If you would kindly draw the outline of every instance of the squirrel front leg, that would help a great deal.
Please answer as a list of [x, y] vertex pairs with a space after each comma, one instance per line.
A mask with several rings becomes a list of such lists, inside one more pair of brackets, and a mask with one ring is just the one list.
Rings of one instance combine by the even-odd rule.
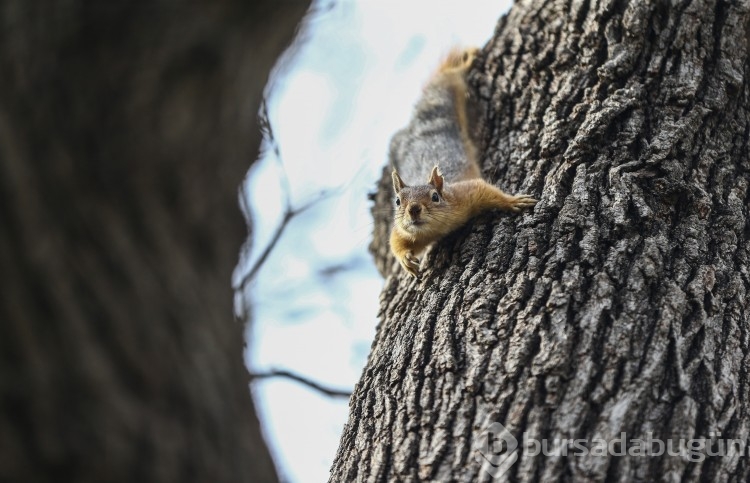
[[489, 187], [499, 192], [494, 196], [497, 204], [497, 208], [507, 211], [511, 211], [517, 213], [532, 207], [537, 203], [536, 199], [529, 195], [524, 194], [514, 195], [509, 195], [493, 185], [488, 184]]
[[417, 259], [414, 253], [415, 248], [413, 243], [410, 243], [409, 240], [399, 233], [397, 228], [394, 228], [390, 237], [390, 244], [392, 252], [399, 262], [403, 269], [416, 278], [419, 278], [419, 259]]
[[487, 209], [500, 209], [505, 211], [520, 212], [534, 206], [538, 201], [527, 194], [510, 195], [498, 188], [482, 179], [477, 178], [458, 182], [453, 185], [455, 192], [460, 200], [460, 204], [464, 206], [470, 207], [470, 216], [474, 216]]

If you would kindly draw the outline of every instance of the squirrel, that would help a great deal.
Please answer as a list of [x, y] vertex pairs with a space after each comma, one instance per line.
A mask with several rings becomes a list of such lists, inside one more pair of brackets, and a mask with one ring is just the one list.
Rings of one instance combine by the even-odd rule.
[[[416, 278], [419, 278], [419, 255], [431, 244], [464, 225], [479, 213], [492, 209], [517, 212], [533, 207], [538, 201], [528, 195], [509, 195], [481, 178], [476, 149], [472, 136], [471, 127], [472, 118], [466, 74], [477, 56], [478, 48], [463, 50], [453, 49], [424, 87], [422, 97], [417, 103], [409, 125], [394, 135], [390, 147], [393, 187], [395, 194], [395, 218], [390, 237], [390, 249], [404, 270]], [[412, 184], [407, 186], [399, 172]], [[426, 184], [418, 184], [419, 179], [426, 180]]]

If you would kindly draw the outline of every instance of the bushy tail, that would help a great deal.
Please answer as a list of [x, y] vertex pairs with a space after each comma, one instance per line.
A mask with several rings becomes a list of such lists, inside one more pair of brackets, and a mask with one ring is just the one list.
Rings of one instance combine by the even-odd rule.
[[454, 103], [456, 120], [468, 163], [462, 177], [467, 178], [480, 177], [477, 155], [477, 150], [472, 135], [473, 125], [472, 120], [475, 114], [469, 105], [469, 90], [466, 75], [478, 55], [479, 49], [475, 47], [465, 48], [454, 47], [442, 61], [435, 76], [442, 79], [441, 83], [447, 86], [451, 91]]
[[443, 60], [438, 69], [438, 72], [443, 72], [460, 71], [462, 73], [469, 69], [477, 55], [478, 49], [474, 47], [464, 48], [454, 47]]

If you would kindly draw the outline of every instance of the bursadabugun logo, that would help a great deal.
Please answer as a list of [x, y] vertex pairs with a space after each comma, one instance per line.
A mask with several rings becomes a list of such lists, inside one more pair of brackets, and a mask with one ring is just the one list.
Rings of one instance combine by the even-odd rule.
[[708, 457], [727, 457], [734, 458], [747, 456], [750, 448], [745, 439], [723, 439], [720, 431], [710, 431], [708, 438], [703, 437], [658, 439], [650, 430], [636, 438], [629, 438], [625, 432], [620, 432], [618, 437], [607, 439], [595, 437], [591, 439], [581, 438], [566, 438], [536, 439], [523, 432], [521, 436], [522, 442], [520, 449], [518, 440], [499, 422], [493, 422], [475, 440], [475, 460], [481, 464], [481, 469], [495, 478], [502, 476], [520, 458], [518, 453], [522, 450], [525, 457], [549, 456], [602, 457], [657, 457], [665, 455], [693, 462], [702, 462]]
[[475, 440], [476, 448], [474, 456], [476, 461], [482, 464], [482, 470], [490, 474], [493, 478], [497, 478], [505, 473], [518, 459], [518, 441], [500, 422], [495, 422], [485, 428]]

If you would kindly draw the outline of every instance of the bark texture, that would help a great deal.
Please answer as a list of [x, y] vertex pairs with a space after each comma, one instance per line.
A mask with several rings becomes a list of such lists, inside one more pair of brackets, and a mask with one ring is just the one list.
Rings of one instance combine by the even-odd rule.
[[380, 216], [392, 202], [386, 172], [375, 200], [376, 225], [373, 252], [386, 279], [381, 298], [380, 325], [365, 369], [351, 399], [350, 414], [332, 470], [331, 481], [490, 481], [479, 456], [483, 432], [491, 422], [500, 422], [519, 440], [518, 459], [502, 477], [515, 481], [747, 481], [750, 471], [747, 457], [635, 456], [533, 456], [523, 448], [522, 438], [616, 439], [624, 431], [628, 438], [678, 439], [701, 438], [747, 440], [750, 435], [749, 335], [750, 229], [748, 186], [750, 182], [750, 78], [748, 48], [750, 20], [747, 3], [715, 1], [526, 1], [518, 2], [500, 22], [471, 78], [481, 111], [480, 149], [485, 177], [508, 191], [530, 193], [541, 200], [532, 213], [516, 216], [494, 213], [482, 216], [428, 251], [422, 283], [405, 276], [387, 252], [388, 218]]
[[291, 39], [309, 1], [216, 2], [158, 1], [83, 2], [70, 0], [7, 0], [0, 7], [0, 259], [3, 284], [0, 301], [0, 482], [73, 481], [77, 482], [148, 481], [200, 482], [277, 481], [277, 476], [259, 430], [242, 355], [244, 341], [243, 324], [234, 318], [231, 276], [248, 230], [238, 208], [238, 188], [258, 151], [260, 139], [256, 115], [272, 64]]

